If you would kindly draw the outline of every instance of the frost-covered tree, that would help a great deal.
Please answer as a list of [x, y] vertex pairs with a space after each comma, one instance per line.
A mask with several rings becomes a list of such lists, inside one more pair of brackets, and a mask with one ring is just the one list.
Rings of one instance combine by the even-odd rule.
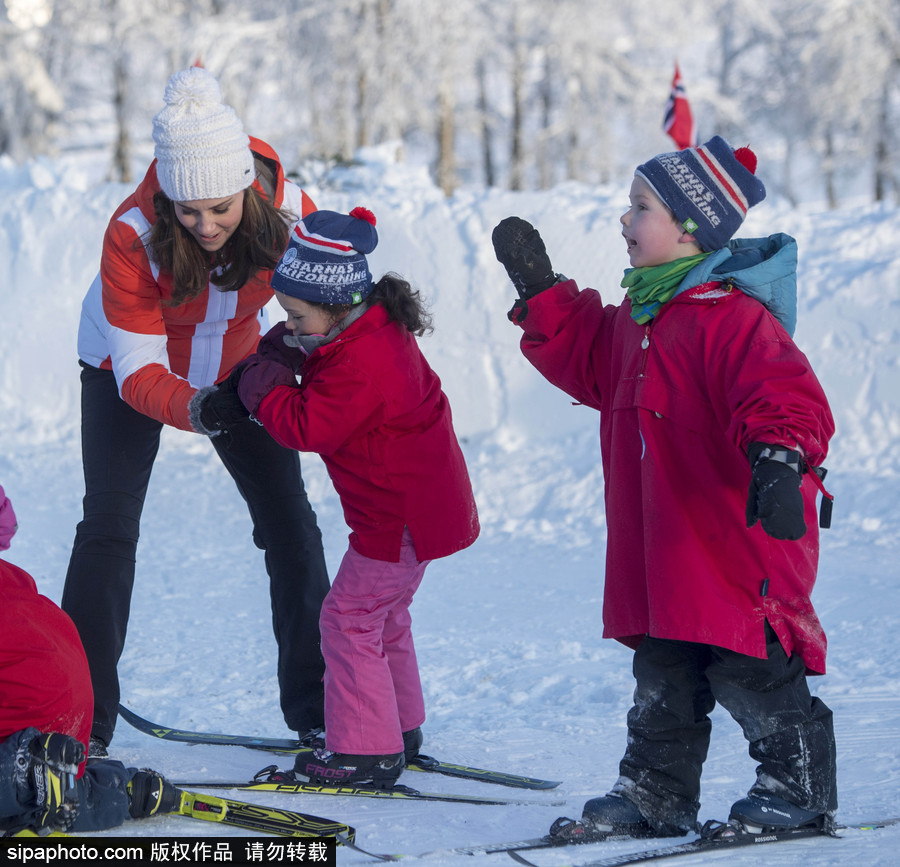
[[900, 114], [900, 0], [858, 0], [852, 3], [841, 0], [831, 0], [822, 19], [822, 30], [817, 43], [820, 70], [829, 67], [833, 70], [828, 92], [835, 100], [827, 109], [831, 134], [837, 141], [832, 158], [836, 164], [854, 164], [861, 159], [872, 167], [872, 196], [880, 201], [889, 196], [900, 202], [900, 139], [897, 134]]
[[103, 148], [112, 178], [127, 180], [151, 158], [150, 119], [162, 106], [162, 92], [171, 73], [198, 60], [215, 74], [249, 132], [274, 144], [290, 170], [311, 156], [350, 160], [360, 147], [396, 141], [410, 158], [427, 163], [447, 194], [461, 182], [503, 184], [518, 189], [545, 187], [570, 179], [596, 184], [627, 177], [637, 160], [672, 145], [660, 127], [675, 61], [684, 75], [701, 139], [717, 133], [758, 150], [770, 189], [793, 199], [819, 193], [835, 204], [865, 173], [873, 198], [897, 197], [900, 153], [900, 0], [684, 0], [676, 5], [648, 0], [299, 0], [35, 0], [0, 0], [0, 150], [21, 159], [55, 149]]
[[49, 150], [53, 135], [53, 129], [64, 107], [62, 94], [48, 72], [41, 30], [46, 24], [51, 12], [40, 2], [26, 3], [6, 1], [0, 16], [0, 153], [7, 153], [18, 161]]

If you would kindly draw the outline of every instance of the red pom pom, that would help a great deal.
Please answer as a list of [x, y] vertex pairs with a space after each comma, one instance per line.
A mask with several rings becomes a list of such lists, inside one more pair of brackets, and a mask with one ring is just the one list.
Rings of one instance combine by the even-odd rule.
[[371, 225], [376, 226], [376, 219], [373, 213], [369, 210], [363, 207], [356, 207], [350, 212], [349, 216], [369, 222]]
[[744, 166], [749, 171], [753, 174], [755, 174], [757, 166], [757, 158], [754, 152], [747, 147], [741, 147], [734, 151], [734, 155], [738, 162]]

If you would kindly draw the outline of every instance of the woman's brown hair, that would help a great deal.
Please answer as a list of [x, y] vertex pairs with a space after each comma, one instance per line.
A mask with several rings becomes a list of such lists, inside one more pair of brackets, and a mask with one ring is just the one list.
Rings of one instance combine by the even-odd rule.
[[[172, 274], [173, 294], [169, 306], [178, 306], [200, 295], [211, 282], [222, 291], [237, 291], [260, 271], [274, 269], [287, 245], [290, 224], [296, 220], [296, 216], [276, 206], [250, 186], [244, 191], [243, 214], [239, 226], [223, 248], [212, 256], [201, 248], [177, 219], [174, 203], [161, 191], [154, 195], [154, 208], [157, 219], [150, 231], [146, 244], [148, 255], [159, 268]], [[222, 273], [211, 273], [220, 265]]]

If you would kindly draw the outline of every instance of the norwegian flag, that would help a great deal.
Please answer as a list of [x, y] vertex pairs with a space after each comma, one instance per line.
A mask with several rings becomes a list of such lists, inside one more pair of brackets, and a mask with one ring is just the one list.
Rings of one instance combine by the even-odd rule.
[[666, 106], [663, 129], [674, 141], [679, 150], [696, 146], [696, 132], [693, 117], [677, 63], [676, 62], [670, 96]]

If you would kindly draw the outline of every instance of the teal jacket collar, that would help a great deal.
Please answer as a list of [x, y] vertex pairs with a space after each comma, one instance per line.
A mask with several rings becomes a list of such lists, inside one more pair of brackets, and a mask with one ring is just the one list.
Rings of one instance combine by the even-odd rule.
[[746, 294], [761, 302], [776, 318], [792, 337], [796, 327], [797, 311], [797, 243], [793, 237], [779, 232], [766, 238], [748, 239], [734, 239], [725, 247], [713, 252], [687, 274], [678, 289], [678, 293], [710, 281], [728, 282]]

